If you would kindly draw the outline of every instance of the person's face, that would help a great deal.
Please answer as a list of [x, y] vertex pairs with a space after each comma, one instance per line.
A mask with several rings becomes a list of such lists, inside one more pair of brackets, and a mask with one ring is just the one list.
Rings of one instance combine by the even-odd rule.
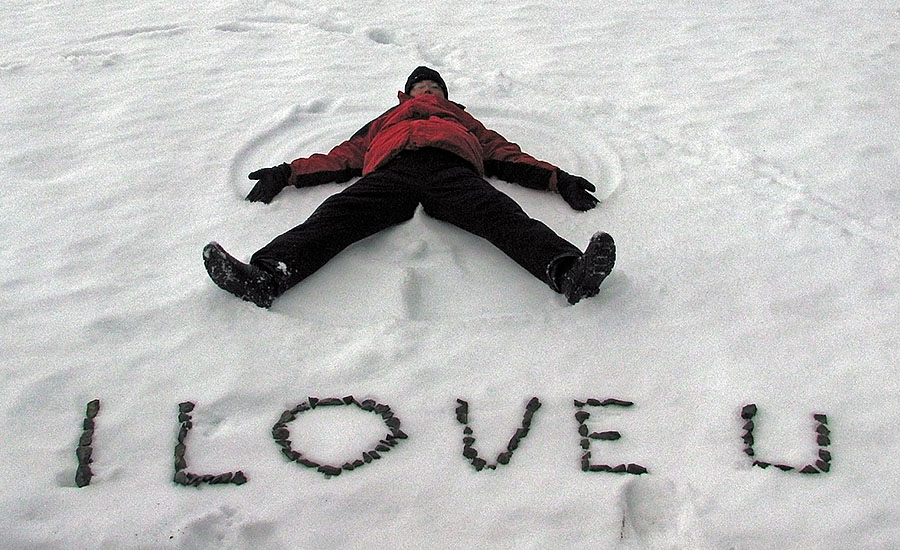
[[410, 90], [410, 97], [416, 97], [425, 94], [437, 95], [443, 98], [445, 98], [442, 88], [435, 82], [431, 80], [424, 80], [416, 83]]

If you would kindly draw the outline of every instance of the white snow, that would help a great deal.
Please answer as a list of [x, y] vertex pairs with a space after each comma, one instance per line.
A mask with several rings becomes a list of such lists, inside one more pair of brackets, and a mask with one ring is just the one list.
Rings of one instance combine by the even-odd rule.
[[[261, 0], [124, 4], [86, 0], [68, 4], [6, 0], [0, 18], [0, 94], [2, 442], [0, 477], [0, 548], [494, 548], [879, 549], [900, 547], [900, 437], [898, 433], [900, 270], [900, 10], [894, 2], [763, 1], [759, 2], [413, 2]], [[589, 213], [574, 212], [558, 196], [494, 181], [533, 215], [582, 248], [597, 229], [616, 236], [619, 262], [598, 296], [572, 307], [484, 241], [422, 215], [350, 248], [264, 311], [215, 288], [203, 268], [200, 249], [212, 239], [242, 259], [304, 218], [341, 184], [285, 191], [270, 205], [245, 202], [249, 171], [327, 150], [392, 105], [409, 72], [421, 63], [442, 71], [453, 100], [532, 154], [595, 181], [604, 202]], [[409, 436], [379, 460], [331, 479], [285, 459], [270, 432], [282, 413], [312, 397], [352, 396], [389, 405]], [[353, 459], [387, 433], [379, 418], [351, 406], [309, 411], [290, 424], [294, 449], [325, 462]], [[741, 407], [756, 403], [756, 458], [798, 466], [816, 461], [813, 412], [829, 415], [831, 472], [813, 475], [754, 467], [743, 451]], [[575, 399], [633, 400], [634, 407], [590, 407], [590, 431], [621, 431], [621, 441], [592, 441], [592, 463], [644, 465], [647, 476], [582, 471]], [[509, 465], [477, 472], [464, 457], [456, 399], [466, 400], [479, 455], [491, 460], [504, 450], [532, 396], [543, 403]], [[183, 487], [172, 483], [179, 402], [196, 402], [186, 455], [190, 473], [246, 472], [246, 485]], [[90, 486], [75, 487], [76, 455], [87, 402], [100, 398]]]

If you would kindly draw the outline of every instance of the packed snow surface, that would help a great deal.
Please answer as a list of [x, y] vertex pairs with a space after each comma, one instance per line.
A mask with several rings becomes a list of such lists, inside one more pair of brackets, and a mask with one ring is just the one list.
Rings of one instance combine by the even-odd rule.
[[[348, 2], [300, 0], [124, 3], [5, 0], [0, 25], [0, 159], [2, 246], [0, 548], [494, 548], [879, 549], [900, 547], [900, 333], [900, 9], [895, 2], [760, 1], [678, 2]], [[353, 246], [264, 311], [216, 288], [204, 270], [200, 249], [213, 239], [242, 259], [294, 225], [343, 185], [286, 190], [270, 205], [246, 202], [247, 172], [329, 149], [392, 105], [410, 70], [423, 63], [442, 72], [454, 101], [528, 152], [596, 183], [602, 204], [587, 213], [574, 212], [555, 194], [491, 182], [579, 247], [600, 229], [616, 237], [619, 262], [598, 296], [572, 307], [489, 244], [424, 215]], [[407, 437], [370, 464], [331, 478], [286, 459], [271, 433], [283, 412], [317, 398], [349, 396], [389, 406]], [[304, 412], [288, 423], [293, 449], [325, 465], [353, 461], [389, 432], [381, 416], [359, 408], [331, 406]], [[184, 456], [192, 473], [245, 472], [247, 484], [185, 487], [172, 482], [182, 402], [195, 402]], [[816, 462], [820, 448], [813, 414], [828, 415], [830, 471], [816, 474], [755, 467], [745, 450], [742, 406], [755, 403], [755, 459], [798, 467]], [[542, 404], [508, 464], [477, 471], [465, 456], [457, 399], [465, 401], [478, 455], [493, 463], [521, 423], [533, 396]], [[76, 488], [77, 453], [87, 403], [97, 398], [90, 485]], [[583, 471], [579, 410], [590, 432], [619, 431], [619, 441], [589, 440], [590, 465], [640, 464], [645, 475]], [[631, 400], [633, 407], [575, 407], [589, 398]]]

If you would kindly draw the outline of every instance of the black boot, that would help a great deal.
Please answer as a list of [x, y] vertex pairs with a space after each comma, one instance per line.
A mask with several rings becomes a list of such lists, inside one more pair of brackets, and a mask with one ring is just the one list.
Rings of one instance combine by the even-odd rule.
[[615, 262], [615, 245], [613, 239], [608, 233], [598, 232], [592, 237], [584, 254], [574, 260], [571, 267], [563, 274], [560, 284], [560, 289], [570, 304], [574, 304], [585, 298], [594, 296], [598, 293], [600, 285], [612, 270]]
[[203, 252], [204, 264], [212, 280], [221, 288], [236, 296], [263, 308], [269, 308], [278, 294], [278, 276], [255, 265], [242, 263], [230, 255], [217, 242], [212, 242], [204, 247]]

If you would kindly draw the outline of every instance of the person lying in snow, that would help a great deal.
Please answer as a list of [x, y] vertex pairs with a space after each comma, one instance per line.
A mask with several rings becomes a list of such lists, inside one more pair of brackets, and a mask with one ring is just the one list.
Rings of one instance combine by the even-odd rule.
[[316, 271], [350, 244], [412, 218], [419, 203], [426, 213], [486, 239], [573, 304], [595, 295], [616, 261], [613, 237], [601, 231], [592, 236], [584, 254], [541, 222], [529, 217], [515, 201], [483, 179], [490, 176], [532, 188], [555, 191], [575, 210], [584, 211], [596, 207], [595, 187], [583, 177], [571, 175], [548, 163], [533, 158], [467, 113], [462, 105], [449, 101], [447, 86], [438, 71], [422, 66], [411, 72], [403, 92], [398, 92], [399, 104], [359, 129], [350, 139], [334, 147], [327, 155], [319, 154], [250, 173], [249, 178], [257, 181], [246, 200], [268, 203], [286, 186], [304, 187], [362, 177], [341, 192], [326, 199], [305, 222], [278, 237], [253, 255], [248, 265], [237, 260], [214, 241], [203, 249], [204, 264], [212, 280], [221, 288], [260, 307], [269, 308], [274, 299]]

